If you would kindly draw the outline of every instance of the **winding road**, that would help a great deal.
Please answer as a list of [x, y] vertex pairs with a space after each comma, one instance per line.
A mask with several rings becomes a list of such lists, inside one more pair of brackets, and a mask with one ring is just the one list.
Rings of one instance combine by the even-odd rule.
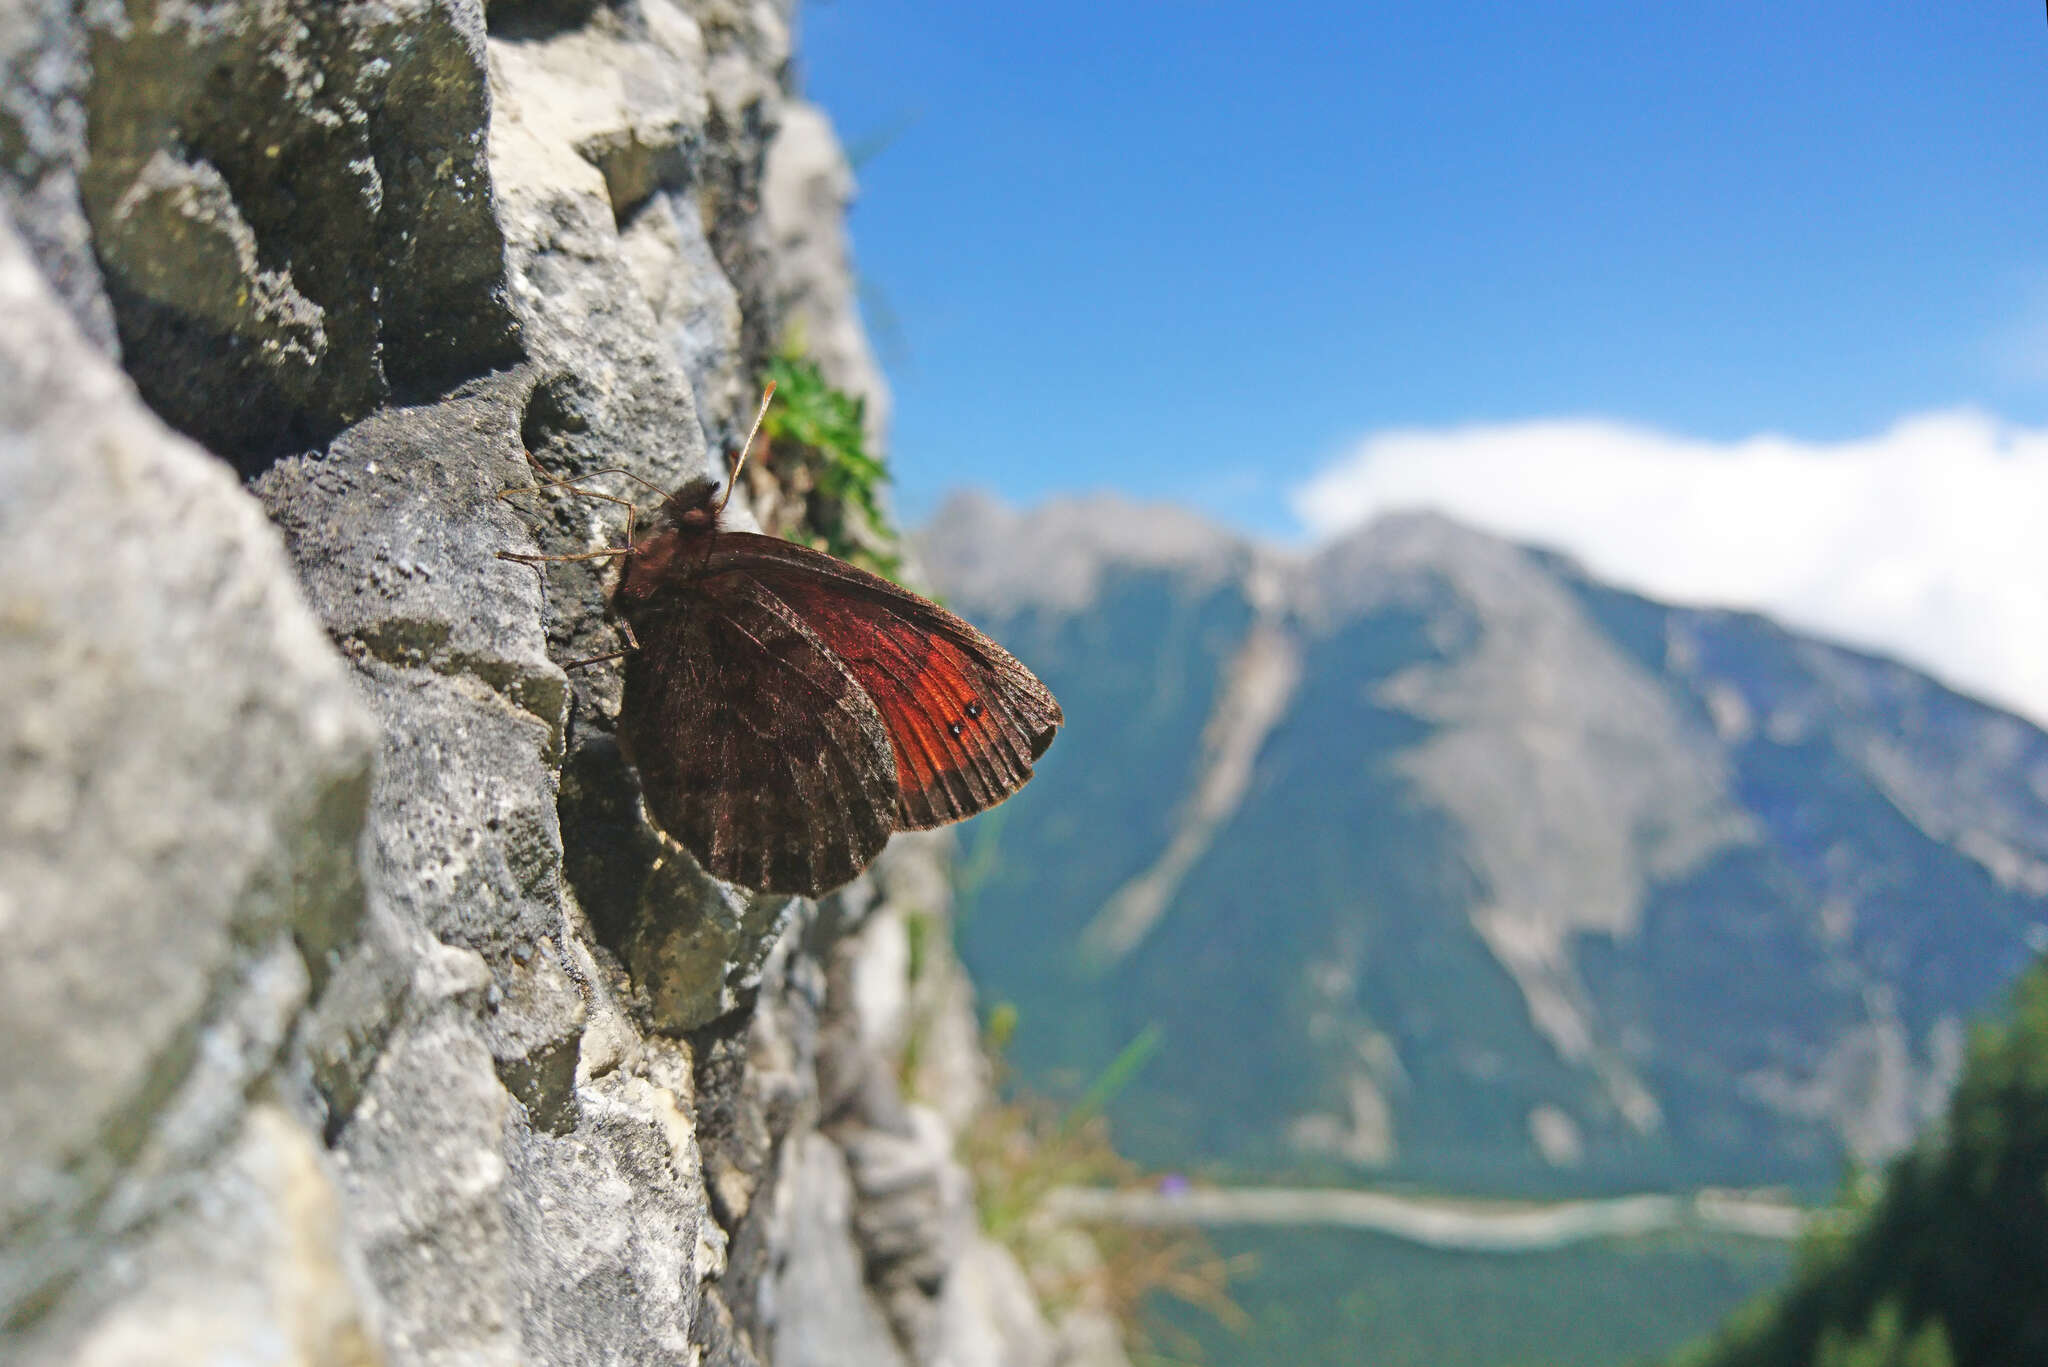
[[1435, 1248], [1499, 1253], [1547, 1250], [1593, 1240], [1634, 1238], [1677, 1230], [1706, 1230], [1777, 1241], [1794, 1240], [1821, 1214], [1762, 1194], [1705, 1190], [1691, 1195], [1654, 1194], [1555, 1202], [1497, 1201], [1413, 1196], [1350, 1188], [1192, 1188], [1176, 1191], [1142, 1189], [1112, 1190], [1073, 1187], [1056, 1190], [1048, 1199], [1048, 1212], [1062, 1219], [1152, 1226], [1307, 1225], [1364, 1228]]

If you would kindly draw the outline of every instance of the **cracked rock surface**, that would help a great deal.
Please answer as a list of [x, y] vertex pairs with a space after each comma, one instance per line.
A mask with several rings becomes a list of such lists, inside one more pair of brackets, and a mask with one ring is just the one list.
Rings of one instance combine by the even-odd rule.
[[613, 743], [617, 671], [560, 664], [614, 648], [599, 562], [515, 565], [497, 552], [575, 553], [618, 543], [623, 506], [533, 487], [546, 471], [623, 496], [708, 479], [750, 415], [753, 379], [783, 337], [805, 335], [833, 382], [887, 403], [854, 310], [842, 216], [853, 185], [828, 123], [791, 89], [792, 12], [777, 0], [132, 1], [124, 4], [0, 4], [0, 679], [0, 933], [0, 1356], [6, 1362], [1115, 1364], [1097, 1326], [1051, 1326], [1009, 1256], [980, 1237], [953, 1140], [986, 1093], [969, 989], [937, 934], [911, 981], [909, 918], [945, 925], [947, 841], [901, 839], [857, 885], [814, 904], [719, 885], [641, 817], [634, 777]]

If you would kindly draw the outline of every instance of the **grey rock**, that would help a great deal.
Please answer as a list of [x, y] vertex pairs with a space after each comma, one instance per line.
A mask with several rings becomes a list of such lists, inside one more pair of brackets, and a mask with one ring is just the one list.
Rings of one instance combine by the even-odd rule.
[[475, 0], [413, 0], [397, 5], [329, 6], [274, 0], [229, 7], [161, 0], [141, 22], [102, 6], [84, 12], [94, 78], [82, 93], [85, 162], [73, 168], [131, 376], [167, 421], [253, 469], [278, 452], [325, 439], [396, 393], [423, 392], [514, 359], [517, 329], [505, 297], [503, 257], [484, 154], [485, 82], [481, 5]]
[[519, 372], [478, 384], [441, 403], [385, 410], [338, 436], [322, 454], [278, 461], [254, 485], [286, 537], [302, 579], [339, 645], [354, 658], [455, 679], [476, 679], [548, 730], [547, 744], [559, 751], [567, 687], [562, 671], [550, 660], [539, 621], [540, 583], [530, 568], [497, 559], [497, 552], [522, 544], [526, 529], [513, 505], [497, 494], [529, 479], [519, 432], [533, 383]]
[[864, 416], [871, 441], [882, 447], [888, 431], [889, 394], [861, 323], [856, 300], [845, 284], [852, 276], [850, 249], [844, 223], [856, 191], [852, 172], [829, 120], [815, 105], [793, 99], [785, 106], [763, 170], [761, 204], [777, 312], [832, 385], [865, 398]]
[[[86, 1260], [174, 1198], [183, 1178], [237, 1127], [245, 1094], [270, 1067], [324, 953], [349, 935], [364, 901], [353, 858], [369, 785], [371, 730], [339, 664], [298, 595], [276, 536], [218, 463], [153, 419], [48, 289], [18, 237], [0, 230], [0, 519], [0, 675], [8, 680], [0, 832], [0, 915], [11, 945], [0, 990], [0, 1137], [1, 1319], [31, 1316]], [[163, 936], [162, 917], [175, 909], [178, 935]]]
[[860, 1253], [850, 1234], [853, 1194], [840, 1149], [822, 1135], [809, 1134], [791, 1143], [788, 1169], [778, 1189], [783, 1204], [788, 1256], [774, 1284], [774, 1362], [780, 1367], [902, 1367], [907, 1361], [883, 1314], [865, 1292]]
[[908, 1136], [864, 1126], [837, 1133], [857, 1199], [852, 1226], [863, 1254], [866, 1276], [884, 1306], [899, 1339], [912, 1347], [917, 1361], [930, 1357], [939, 1313], [938, 1299], [973, 1225], [971, 1182], [951, 1157], [955, 1138], [933, 1112], [913, 1111]]
[[76, 1363], [83, 1367], [135, 1367], [168, 1362], [289, 1362], [314, 1367], [370, 1367], [379, 1362], [372, 1303], [343, 1234], [340, 1197], [316, 1138], [274, 1104], [250, 1107], [226, 1149], [203, 1175], [202, 1195], [147, 1231], [139, 1243], [101, 1266], [97, 1313], [81, 1316], [76, 1299], [21, 1346], [23, 1360]]
[[85, 161], [86, 137], [84, 95], [88, 68], [86, 32], [72, 20], [75, 6], [64, 0], [35, 0], [0, 9], [0, 159], [7, 171], [0, 179], [0, 196], [28, 250], [88, 342], [110, 360], [119, 360], [119, 342], [87, 222], [78, 201], [78, 171]]
[[[679, 147], [678, 121], [702, 119], [702, 96], [676, 67], [693, 57], [686, 39], [667, 37], [669, 26], [637, 27], [606, 9], [590, 25], [516, 43], [500, 40], [494, 46], [490, 162], [504, 226], [511, 299], [521, 318], [527, 349], [548, 388], [523, 429], [529, 448], [566, 474], [597, 467], [621, 468], [668, 489], [711, 474], [688, 376], [668, 344], [622, 248], [618, 219], [634, 203], [614, 201], [600, 148], [641, 145], [658, 136]], [[622, 68], [651, 87], [654, 110], [643, 109], [621, 89]], [[622, 194], [643, 197], [662, 182], [613, 171]]]
[[1128, 1367], [1129, 1359], [1124, 1349], [1122, 1331], [1112, 1316], [1103, 1310], [1083, 1308], [1069, 1313], [1060, 1321], [1057, 1332], [1055, 1361], [1059, 1367]]
[[936, 1361], [940, 1299], [972, 1231], [967, 1178], [948, 1156], [973, 1103], [913, 1107], [899, 1091], [902, 1055], [927, 1034], [952, 1041], [943, 1075], [980, 1085], [970, 992], [944, 947], [944, 842], [911, 842], [863, 884], [815, 904], [722, 886], [649, 823], [614, 742], [619, 671], [561, 664], [614, 649], [602, 559], [516, 565], [498, 553], [578, 554], [623, 544], [629, 500], [715, 477], [706, 436], [731, 441], [771, 348], [798, 327], [816, 330], [835, 378], [883, 398], [856, 324], [841, 218], [850, 186], [828, 126], [789, 91], [790, 10], [771, 0], [492, 3], [474, 0], [154, 2], [0, 7], [0, 204], [22, 224], [0, 247], [0, 678], [15, 704], [0, 726], [0, 927], [20, 949], [0, 970], [0, 1361], [607, 1364]]
[[488, 985], [488, 969], [473, 952], [440, 948], [421, 963], [412, 1003], [419, 1018], [401, 1024], [386, 1045], [335, 1150], [350, 1237], [360, 1250], [379, 1297], [386, 1354], [396, 1363], [452, 1359], [511, 1363], [525, 1361], [513, 1269], [505, 1255], [510, 1235], [503, 1136], [511, 1106], [472, 1016]]
[[[656, 194], [622, 229], [622, 247], [671, 349], [687, 373], [699, 414], [737, 414], [749, 398], [750, 380], [742, 371], [740, 308], [737, 293], [719, 267], [695, 204], [685, 194]], [[738, 433], [720, 433], [737, 441]]]
[[670, 1363], [687, 1358], [700, 1285], [716, 1260], [700, 1226], [709, 1226], [686, 1093], [680, 1094], [637, 1072], [621, 1069], [583, 1089], [579, 1125], [561, 1136], [526, 1130], [509, 1156], [513, 1184], [507, 1209], [520, 1255], [516, 1263], [524, 1353], [529, 1360]]
[[[962, 1134], [993, 1096], [992, 1064], [983, 1050], [973, 985], [953, 951], [952, 836], [944, 831], [897, 837], [871, 872], [888, 915], [872, 918], [850, 980], [865, 1042], [873, 1050], [887, 1055], [901, 1050], [907, 1058], [903, 1090], [907, 1099], [934, 1112], [949, 1132]], [[899, 932], [904, 949], [899, 987], [891, 988], [889, 975], [869, 968], [870, 959], [894, 957], [893, 941]], [[871, 978], [881, 981], [862, 992]]]
[[1057, 1342], [1015, 1257], [999, 1245], [977, 1238], [964, 1249], [948, 1280], [939, 1308], [937, 1327], [938, 1345], [933, 1361], [946, 1367], [1054, 1367]]

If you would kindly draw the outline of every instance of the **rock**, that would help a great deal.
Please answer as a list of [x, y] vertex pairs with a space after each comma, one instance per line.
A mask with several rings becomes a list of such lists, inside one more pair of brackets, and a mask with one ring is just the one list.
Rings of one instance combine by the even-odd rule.
[[933, 1359], [950, 1367], [1053, 1367], [1057, 1344], [1022, 1270], [1009, 1252], [991, 1241], [975, 1239], [966, 1247], [948, 1280], [940, 1305], [938, 1324], [939, 1350]]
[[866, 1275], [886, 1309], [900, 1339], [919, 1351], [920, 1361], [928, 1353], [938, 1313], [937, 1298], [959, 1256], [958, 1244], [973, 1228], [972, 1187], [964, 1171], [951, 1159], [954, 1137], [934, 1113], [915, 1108], [910, 1114], [910, 1134], [900, 1135], [865, 1126], [837, 1134], [858, 1199], [852, 1225], [865, 1259]]
[[813, 1133], [794, 1141], [780, 1191], [785, 1211], [787, 1258], [774, 1285], [774, 1362], [780, 1367], [900, 1367], [907, 1361], [880, 1309], [864, 1293], [860, 1251], [851, 1237], [852, 1189], [840, 1149], [823, 1136]]
[[1085, 1308], [1073, 1311], [1062, 1319], [1058, 1329], [1055, 1360], [1059, 1367], [1128, 1367], [1128, 1360], [1122, 1344], [1122, 1330], [1106, 1311]]
[[481, 7], [472, 0], [411, 0], [391, 5], [338, 7], [259, 0], [232, 7], [160, 0], [143, 23], [102, 7], [87, 7], [81, 27], [95, 77], [81, 91], [87, 144], [73, 171], [130, 373], [151, 404], [175, 426], [254, 469], [282, 450], [323, 441], [395, 394], [428, 392], [517, 358], [516, 324], [506, 299], [503, 254], [484, 162], [486, 91]]
[[0, 984], [0, 1224], [11, 1231], [0, 1259], [0, 1319], [34, 1312], [118, 1237], [157, 1216], [239, 1124], [246, 1094], [269, 1068], [326, 957], [351, 935], [364, 901], [353, 858], [368, 791], [372, 735], [367, 716], [297, 591], [276, 535], [218, 462], [163, 427], [80, 333], [11, 230], [0, 233], [0, 515], [0, 668], [11, 702], [0, 725], [7, 774], [0, 810], [0, 918], [10, 944]]
[[826, 115], [814, 105], [799, 100], [787, 103], [763, 170], [761, 206], [777, 312], [831, 384], [867, 398], [865, 416], [870, 440], [879, 448], [886, 444], [889, 396], [860, 319], [855, 296], [844, 286], [853, 274], [844, 220], [856, 192], [852, 171]]
[[0, 176], [0, 198], [44, 277], [70, 313], [87, 342], [108, 358], [119, 358], [118, 337], [87, 222], [79, 206], [78, 171], [85, 161], [85, 110], [83, 97], [88, 69], [85, 32], [71, 20], [74, 6], [63, 0], [36, 0], [0, 9], [0, 156], [6, 160], [6, 173]]
[[412, 1006], [421, 1018], [401, 1024], [383, 1051], [361, 1101], [335, 1145], [353, 1242], [362, 1252], [382, 1310], [387, 1354], [398, 1363], [451, 1357], [486, 1363], [523, 1362], [519, 1299], [505, 1251], [510, 1237], [506, 1162], [501, 1147], [512, 1103], [491, 1069], [489, 1052], [463, 1005], [481, 998], [489, 979], [478, 955], [449, 949], [453, 964], [425, 964]]
[[134, 1367], [167, 1362], [278, 1361], [317, 1367], [373, 1367], [382, 1362], [365, 1296], [342, 1236], [340, 1200], [315, 1137], [275, 1105], [257, 1105], [248, 1112], [232, 1146], [207, 1175], [205, 1204], [156, 1228], [110, 1270], [124, 1284], [105, 1314], [77, 1329], [61, 1323], [46, 1329], [34, 1355], [90, 1367]]
[[[533, 567], [498, 553], [584, 554], [624, 543], [628, 499], [715, 478], [773, 345], [808, 330], [836, 381], [886, 401], [857, 326], [841, 216], [852, 187], [828, 124], [789, 90], [791, 13], [774, 0], [494, 0], [410, 0], [343, 6], [286, 0], [60, 5], [0, 9], [0, 214], [0, 386], [0, 925], [0, 1177], [0, 1361], [382, 1364], [942, 1362], [941, 1305], [973, 1237], [971, 1191], [950, 1153], [981, 1088], [970, 993], [946, 946], [945, 842], [909, 841], [860, 884], [815, 904], [720, 885], [648, 822], [615, 742], [618, 670], [563, 664], [614, 649], [602, 556]], [[998, 1343], [1021, 1318], [984, 1297], [955, 1298], [945, 1331]], [[903, 1097], [904, 1057], [932, 1039], [947, 1062], [915, 1075], [972, 1091], [928, 1107]]]

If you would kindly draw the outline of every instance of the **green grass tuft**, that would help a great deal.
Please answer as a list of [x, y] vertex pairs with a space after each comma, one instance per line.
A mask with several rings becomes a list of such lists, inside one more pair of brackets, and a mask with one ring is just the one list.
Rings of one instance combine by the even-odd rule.
[[777, 528], [780, 534], [809, 543], [837, 557], [895, 580], [901, 572], [901, 557], [894, 549], [898, 539], [881, 500], [881, 488], [890, 478], [884, 461], [868, 449], [864, 399], [829, 385], [815, 362], [791, 351], [771, 359], [764, 377], [776, 385], [776, 399], [763, 424], [776, 479], [788, 490], [803, 497], [801, 521]]

